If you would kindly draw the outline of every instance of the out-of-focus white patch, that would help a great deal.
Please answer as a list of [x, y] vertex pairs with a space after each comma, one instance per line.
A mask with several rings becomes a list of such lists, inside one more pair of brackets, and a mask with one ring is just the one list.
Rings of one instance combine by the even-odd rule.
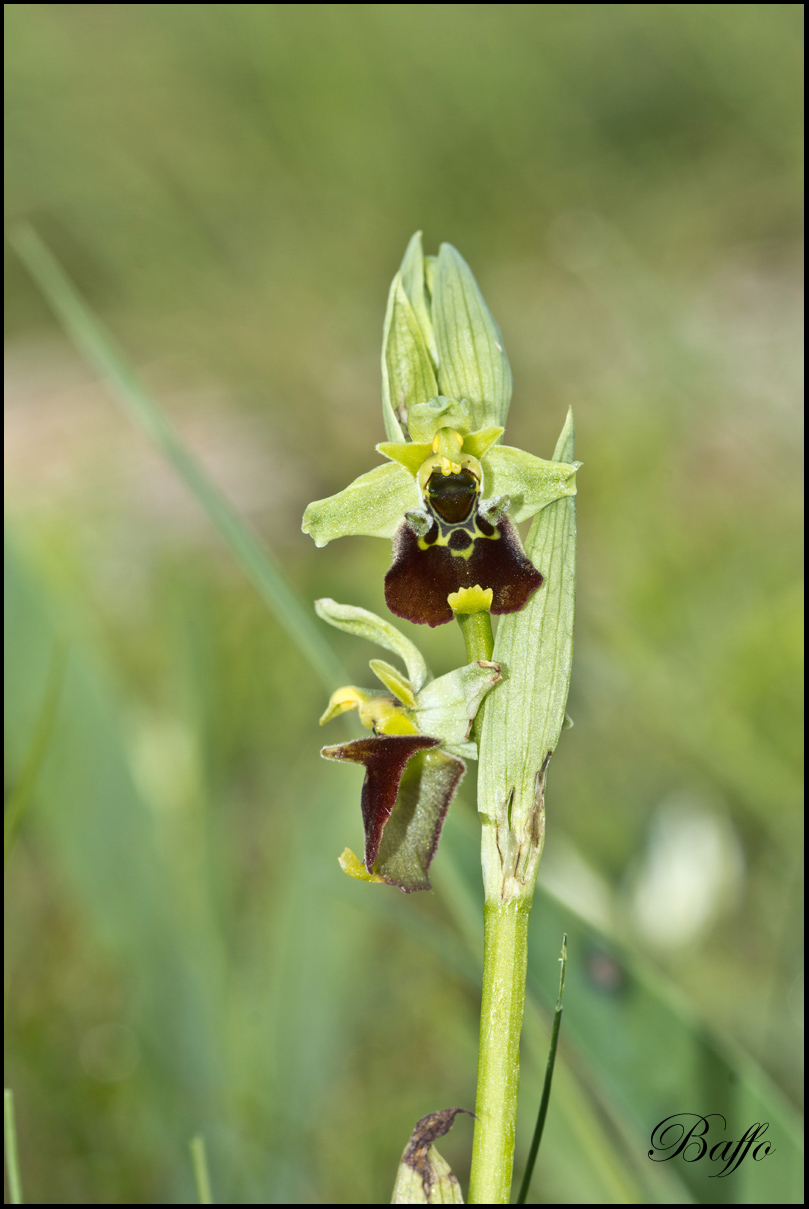
[[541, 876], [543, 887], [580, 916], [603, 931], [612, 932], [615, 917], [613, 892], [608, 882], [590, 865], [573, 845], [560, 836], [555, 836], [553, 844], [548, 844], [543, 855]]
[[706, 930], [738, 901], [744, 875], [744, 862], [740, 841], [732, 824], [721, 811], [688, 793], [676, 793], [663, 800], [652, 815], [646, 853], [642, 861], [628, 876], [628, 900], [632, 925], [644, 939], [661, 948], [673, 949], [689, 943]]

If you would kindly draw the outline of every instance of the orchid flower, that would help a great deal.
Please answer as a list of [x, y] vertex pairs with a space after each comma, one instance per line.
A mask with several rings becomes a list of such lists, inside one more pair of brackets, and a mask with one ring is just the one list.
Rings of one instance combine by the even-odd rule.
[[361, 800], [365, 839], [363, 863], [347, 848], [339, 861], [346, 872], [360, 880], [386, 882], [407, 892], [430, 888], [428, 873], [450, 802], [466, 768], [464, 759], [477, 759], [477, 747], [468, 737], [483, 696], [500, 680], [498, 665], [485, 661], [473, 662], [434, 680], [417, 648], [395, 626], [366, 610], [325, 599], [315, 602], [318, 616], [337, 628], [375, 642], [403, 659], [406, 674], [382, 659], [372, 659], [369, 667], [383, 686], [382, 690], [344, 686], [334, 692], [321, 719], [321, 726], [346, 711], [357, 709], [361, 723], [374, 733], [370, 736], [321, 750], [325, 758], [362, 764], [366, 771]]
[[388, 440], [375, 447], [388, 460], [357, 479], [341, 492], [307, 506], [302, 526], [319, 547], [340, 536], [367, 535], [393, 539], [393, 561], [385, 579], [385, 597], [390, 610], [406, 620], [435, 626], [450, 621], [463, 607], [467, 592], [477, 589], [486, 595], [488, 609], [497, 615], [519, 611], [544, 580], [524, 552], [514, 524], [528, 519], [555, 499], [575, 494], [576, 463], [555, 463], [500, 443], [511, 396], [511, 374], [500, 333], [464, 260], [452, 246], [443, 243], [438, 256], [423, 258], [420, 233], [413, 237], [391, 288], [385, 324], [383, 351], [383, 412]]

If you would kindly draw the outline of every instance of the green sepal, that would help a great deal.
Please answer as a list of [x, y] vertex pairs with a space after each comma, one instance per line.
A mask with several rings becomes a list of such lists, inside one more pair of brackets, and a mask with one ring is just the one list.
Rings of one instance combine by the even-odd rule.
[[504, 445], [493, 445], [483, 459], [484, 477], [484, 492], [487, 497], [506, 495], [510, 497], [509, 516], [518, 523], [531, 517], [547, 505], [560, 498], [576, 494], [576, 472], [582, 463], [568, 463], [544, 460], [518, 448]]
[[342, 536], [361, 535], [392, 538], [399, 527], [406, 511], [419, 509], [422, 502], [421, 495], [411, 475], [395, 462], [388, 462], [360, 476], [340, 492], [324, 499], [315, 501], [307, 507], [303, 517], [302, 531], [311, 535], [319, 548], [331, 541]]
[[408, 410], [408, 428], [413, 441], [431, 444], [438, 430], [442, 428], [450, 428], [464, 435], [469, 433], [471, 428], [469, 408], [465, 401], [460, 401], [456, 398], [439, 395], [417, 403]]
[[376, 450], [384, 456], [401, 465], [415, 478], [422, 465], [433, 452], [431, 444], [427, 444], [408, 442], [384, 442], [376, 445]]
[[383, 415], [387, 436], [392, 441], [403, 441], [405, 437], [405, 425], [408, 409], [413, 405], [437, 395], [438, 387], [434, 365], [425, 336], [416, 313], [403, 286], [401, 273], [397, 273], [391, 285], [383, 332], [382, 371], [383, 387]]
[[403, 773], [394, 807], [384, 829], [377, 859], [372, 872], [406, 892], [430, 889], [428, 871], [436, 850], [449, 804], [465, 770], [463, 761], [438, 749], [418, 753], [410, 759]]
[[410, 683], [414, 691], [418, 692], [428, 679], [429, 675], [426, 664], [418, 648], [392, 624], [367, 610], [354, 606], [340, 604], [329, 597], [315, 601], [315, 611], [320, 618], [336, 628], [375, 643], [399, 656], [406, 666]]
[[[426, 290], [431, 299], [434, 297], [435, 287], [435, 280], [438, 259], [437, 255], [432, 254], [428, 254], [423, 256], [423, 267]], [[437, 351], [436, 353], [436, 362], [437, 360]]]
[[405, 706], [412, 708], [416, 706], [416, 699], [409, 681], [395, 668], [384, 660], [378, 659], [372, 659], [369, 663], [371, 670], [393, 695]]
[[432, 315], [438, 353], [438, 380], [442, 395], [468, 401], [472, 431], [505, 424], [512, 392], [512, 375], [500, 332], [488, 309], [471, 270], [455, 248], [446, 243], [441, 245], [435, 272]]
[[499, 665], [487, 662], [472, 662], [428, 683], [418, 694], [415, 707], [415, 717], [420, 733], [440, 738], [444, 747], [465, 743], [469, 736], [472, 724], [482, 701], [489, 690], [501, 679]]
[[[427, 274], [427, 264], [423, 255], [422, 240], [422, 233], [418, 230], [410, 240], [400, 267], [400, 272], [403, 288], [413, 309], [434, 365], [437, 365], [438, 357], [431, 317], [431, 311], [429, 294], [431, 290], [425, 279]], [[435, 257], [428, 257], [426, 261], [433, 261]]]

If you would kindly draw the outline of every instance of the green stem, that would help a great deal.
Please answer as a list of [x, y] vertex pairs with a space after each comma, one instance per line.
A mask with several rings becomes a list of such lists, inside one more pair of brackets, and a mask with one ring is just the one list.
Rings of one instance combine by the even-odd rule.
[[[465, 642], [468, 662], [491, 661], [494, 643], [490, 613], [486, 611], [472, 614], [455, 614]], [[471, 736], [475, 741], [479, 742], [485, 704], [485, 699], [479, 707], [472, 729]]]
[[490, 612], [485, 611], [471, 614], [456, 614], [456, 619], [459, 624], [465, 643], [468, 661], [472, 662], [481, 660], [491, 661], [494, 643]]
[[512, 1177], [519, 1079], [519, 1045], [525, 1000], [528, 926], [532, 897], [530, 893], [505, 900], [489, 899], [484, 906], [484, 961], [475, 1127], [469, 1198], [469, 1204], [509, 1204]]

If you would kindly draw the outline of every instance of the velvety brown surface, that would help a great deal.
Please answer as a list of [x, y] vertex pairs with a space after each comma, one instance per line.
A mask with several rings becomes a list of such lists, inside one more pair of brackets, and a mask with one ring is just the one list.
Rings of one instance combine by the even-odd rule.
[[409, 621], [436, 626], [453, 620], [453, 613], [447, 602], [448, 595], [462, 587], [492, 588], [493, 592], [492, 613], [499, 614], [519, 611], [544, 579], [525, 555], [513, 524], [505, 517], [495, 526], [499, 538], [475, 537], [472, 554], [467, 558], [454, 555], [446, 545], [432, 545], [425, 550], [420, 547], [418, 538], [406, 523], [401, 526], [394, 540], [394, 560], [385, 578], [385, 599], [392, 612]]

